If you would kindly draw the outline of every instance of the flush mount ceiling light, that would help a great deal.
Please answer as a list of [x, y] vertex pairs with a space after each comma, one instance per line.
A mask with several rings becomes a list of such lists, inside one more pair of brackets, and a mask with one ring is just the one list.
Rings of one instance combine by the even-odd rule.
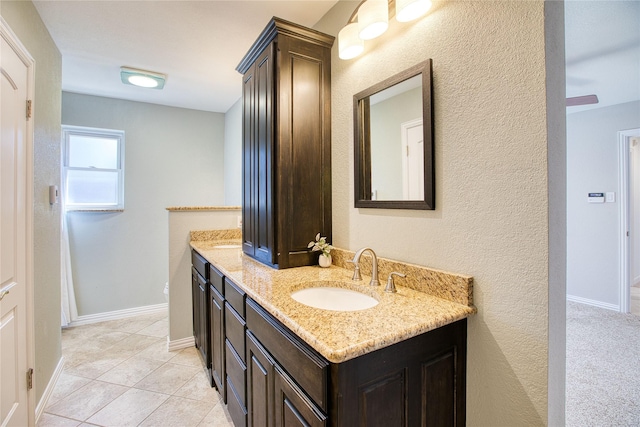
[[365, 0], [360, 3], [349, 20], [347, 25], [338, 33], [339, 58], [347, 60], [354, 58], [364, 51], [364, 40], [370, 40], [383, 34], [389, 26], [389, 18], [395, 16], [398, 22], [408, 22], [417, 19], [426, 14], [431, 7], [431, 0]]
[[159, 89], [163, 89], [166, 79], [166, 75], [160, 73], [144, 70], [127, 67], [122, 66], [121, 69], [121, 79], [123, 83], [146, 88]]

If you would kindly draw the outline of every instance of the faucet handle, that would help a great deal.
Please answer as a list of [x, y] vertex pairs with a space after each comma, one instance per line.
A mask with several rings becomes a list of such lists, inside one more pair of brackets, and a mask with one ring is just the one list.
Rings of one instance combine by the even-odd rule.
[[395, 287], [393, 276], [395, 275], [401, 277], [406, 277], [406, 275], [402, 273], [398, 272], [391, 272], [389, 275], [388, 279], [387, 284], [384, 291], [389, 293], [393, 293], [397, 292], [396, 288]]
[[352, 278], [353, 281], [358, 281], [362, 280], [360, 272], [359, 264], [357, 261], [353, 260], [348, 260], [346, 261], [354, 264], [354, 272]]

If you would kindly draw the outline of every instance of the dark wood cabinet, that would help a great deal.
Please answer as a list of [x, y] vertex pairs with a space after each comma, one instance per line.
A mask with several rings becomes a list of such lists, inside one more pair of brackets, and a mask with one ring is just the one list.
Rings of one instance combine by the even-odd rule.
[[[330, 363], [243, 291], [194, 251], [192, 274], [194, 306], [194, 337], [203, 360], [209, 360], [209, 378], [224, 398], [235, 427], [326, 426], [390, 427], [395, 426], [464, 426], [466, 422], [466, 353], [467, 323], [464, 319], [341, 363]], [[200, 304], [205, 289], [207, 299], [205, 305]]]
[[334, 37], [274, 17], [237, 67], [243, 78], [243, 251], [248, 255], [274, 268], [285, 268], [315, 264], [318, 254], [308, 252], [307, 245], [319, 231], [331, 241], [331, 96], [330, 92], [331, 52]]
[[227, 393], [227, 402], [230, 415], [236, 427], [243, 427], [247, 425], [247, 397], [246, 393], [247, 377], [245, 333], [246, 333], [245, 310], [245, 302], [246, 294], [232, 282], [225, 278], [224, 284], [225, 302], [224, 310], [225, 324], [225, 365]]
[[464, 426], [466, 422], [466, 349], [467, 323], [464, 319], [459, 321], [345, 362], [331, 365], [331, 407], [330, 412], [332, 420], [340, 420], [340, 425], [357, 426]]
[[224, 276], [214, 267], [210, 266], [210, 281], [211, 283], [209, 291], [210, 313], [210, 344], [212, 385], [216, 386], [225, 403], [227, 399], [226, 395], [225, 352], [225, 330], [224, 303], [223, 288]]
[[203, 363], [209, 382], [212, 382], [211, 375], [210, 333], [209, 290], [208, 278], [209, 274], [209, 263], [200, 255], [196, 251], [192, 251], [192, 294], [193, 316], [193, 333], [195, 344]]
[[247, 302], [247, 377], [248, 415], [250, 426], [271, 425], [391, 427], [396, 426], [464, 426], [466, 421], [466, 319], [454, 323], [341, 363], [329, 363], [250, 298]]

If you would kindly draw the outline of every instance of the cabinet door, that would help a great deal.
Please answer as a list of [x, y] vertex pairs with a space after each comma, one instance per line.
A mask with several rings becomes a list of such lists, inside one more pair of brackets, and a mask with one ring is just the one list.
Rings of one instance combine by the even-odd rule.
[[317, 264], [317, 254], [307, 251], [307, 243], [319, 232], [331, 241], [331, 131], [330, 96], [331, 49], [307, 42], [296, 37], [283, 36], [278, 37], [278, 106], [277, 127], [278, 131], [276, 187], [279, 191], [276, 198], [279, 259], [280, 268]]
[[194, 340], [196, 348], [198, 348], [200, 344], [199, 341], [200, 335], [199, 331], [200, 329], [200, 325], [199, 321], [200, 317], [199, 312], [200, 306], [198, 302], [198, 298], [199, 292], [198, 287], [199, 287], [198, 283], [197, 272], [193, 266], [192, 269], [192, 325]]
[[213, 285], [210, 288], [210, 309], [211, 319], [210, 323], [211, 337], [210, 344], [211, 348], [212, 374], [212, 379], [220, 394], [225, 402], [227, 401], [226, 395], [225, 378], [225, 348], [224, 325], [224, 298]]
[[263, 52], [244, 76], [243, 83], [243, 230], [243, 248], [245, 252], [263, 262], [270, 264], [276, 264], [274, 207], [273, 156], [274, 133], [273, 118], [274, 59], [272, 42]]
[[298, 387], [288, 375], [278, 365], [274, 365], [274, 372], [275, 427], [290, 427], [294, 426], [307, 427], [321, 427], [327, 425], [327, 418], [310, 400]]
[[248, 427], [272, 427], [274, 424], [273, 389], [273, 372], [274, 361], [259, 343], [257, 339], [251, 332], [247, 332], [247, 390], [248, 412]]
[[198, 312], [197, 345], [206, 369], [210, 369], [211, 364], [209, 356], [209, 331], [208, 292], [208, 285], [204, 278], [198, 274], [197, 277], [198, 284], [196, 292], [197, 292], [197, 301], [196, 303], [198, 307], [197, 312]]

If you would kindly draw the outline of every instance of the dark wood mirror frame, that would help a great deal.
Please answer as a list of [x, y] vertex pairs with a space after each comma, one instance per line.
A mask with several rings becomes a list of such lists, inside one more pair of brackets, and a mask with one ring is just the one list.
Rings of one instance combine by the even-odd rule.
[[[354, 167], [355, 173], [354, 188], [356, 208], [410, 209], [419, 210], [435, 210], [435, 204], [434, 133], [432, 99], [432, 61], [429, 59], [354, 95], [354, 148], [355, 162]], [[422, 104], [424, 147], [424, 200], [371, 200], [371, 151], [370, 128], [370, 96], [418, 75], [422, 75]]]

